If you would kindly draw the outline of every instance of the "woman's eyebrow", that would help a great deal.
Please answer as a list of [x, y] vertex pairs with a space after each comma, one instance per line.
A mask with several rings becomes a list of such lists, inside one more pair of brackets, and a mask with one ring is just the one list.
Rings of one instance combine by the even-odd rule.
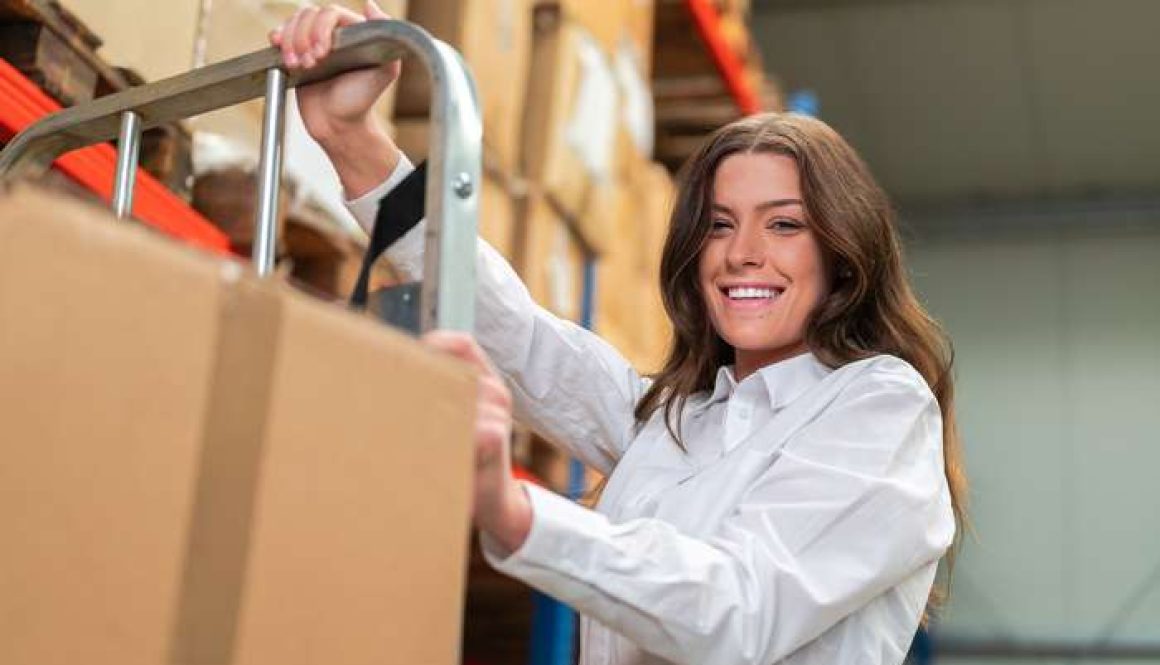
[[767, 210], [773, 208], [794, 205], [803, 205], [803, 201], [800, 199], [793, 198], [795, 199], [777, 199], [764, 202], [756, 206], [756, 210]]
[[[796, 205], [800, 206], [805, 205], [801, 199], [792, 198], [788, 199], [777, 199], [764, 202], [756, 205], [755, 209], [759, 211], [764, 211], [772, 208]], [[720, 212], [733, 214], [732, 210], [729, 206], [717, 202], [713, 202], [710, 207], [715, 212]]]
[[[777, 199], [764, 202], [757, 205], [755, 209], [762, 212], [775, 208], [796, 205], [800, 206], [804, 205], [801, 199], [790, 198], [792, 199]], [[721, 203], [713, 202], [710, 209], [714, 212], [719, 212], [734, 215], [733, 210], [728, 206]]]

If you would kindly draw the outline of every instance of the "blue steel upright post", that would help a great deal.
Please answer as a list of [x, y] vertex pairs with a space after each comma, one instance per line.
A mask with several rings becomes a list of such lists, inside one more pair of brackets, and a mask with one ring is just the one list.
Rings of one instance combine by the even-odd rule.
[[[530, 652], [530, 665], [572, 665], [576, 659], [575, 648], [578, 619], [575, 610], [539, 592], [534, 592], [534, 602], [532, 626], [532, 642]], [[594, 324], [595, 284], [595, 262], [590, 254], [585, 261], [584, 268], [580, 324], [585, 328], [591, 330]], [[579, 500], [585, 492], [585, 467], [578, 459], [571, 459], [569, 465], [567, 495], [573, 500]]]

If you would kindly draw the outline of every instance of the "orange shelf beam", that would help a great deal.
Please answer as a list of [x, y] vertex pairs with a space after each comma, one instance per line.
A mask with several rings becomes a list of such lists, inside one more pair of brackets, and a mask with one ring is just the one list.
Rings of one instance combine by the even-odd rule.
[[528, 481], [536, 485], [543, 487], [545, 484], [543, 480], [526, 468], [518, 464], [512, 464], [512, 474], [516, 479]]
[[743, 64], [723, 37], [718, 13], [709, 0], [685, 0], [686, 6], [693, 18], [693, 22], [724, 82], [742, 114], [747, 115], [759, 112], [762, 108], [760, 98], [745, 74]]
[[[217, 253], [228, 254], [230, 250], [228, 237], [208, 220], [190, 207], [161, 183], [142, 169], [138, 168], [132, 216], [170, 235]], [[0, 118], [0, 140], [6, 141], [43, 117], [60, 109], [60, 105], [0, 57]], [[116, 163], [116, 152], [109, 144], [100, 144], [63, 154], [52, 165], [71, 179], [94, 192], [107, 202], [111, 201]]]

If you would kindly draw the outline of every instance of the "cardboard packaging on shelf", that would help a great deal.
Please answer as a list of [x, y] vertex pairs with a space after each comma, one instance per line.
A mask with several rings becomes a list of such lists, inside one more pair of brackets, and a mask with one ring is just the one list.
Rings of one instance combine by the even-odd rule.
[[[532, 13], [530, 0], [415, 0], [408, 5], [407, 20], [420, 26], [457, 49], [463, 56], [475, 80], [483, 123], [483, 142], [502, 169], [514, 173], [518, 167], [521, 118], [525, 97], [527, 74], [532, 41], [531, 23]], [[405, 65], [398, 85], [395, 112], [399, 118], [429, 117], [430, 89], [427, 75], [418, 67]]]
[[635, 5], [639, 4], [643, 0], [601, 0], [597, 2], [590, 0], [536, 0], [535, 5], [539, 11], [545, 10], [562, 15], [569, 22], [581, 27], [594, 38], [601, 49], [609, 53], [613, 52], [622, 38], [633, 29]]
[[608, 241], [611, 225], [607, 215], [588, 214], [591, 208], [600, 206], [616, 176], [617, 132], [620, 111], [617, 82], [611, 61], [596, 39], [582, 26], [553, 11], [542, 7], [537, 10], [533, 60], [528, 83], [528, 102], [525, 112], [523, 154], [523, 173], [529, 180], [538, 184], [568, 216], [579, 221], [578, 233], [588, 247], [599, 253]]
[[0, 199], [0, 477], [0, 524], [5, 535], [0, 560], [0, 661], [8, 665], [215, 663], [223, 665], [385, 663], [458, 663], [468, 534], [472, 423], [477, 381], [468, 369], [375, 322], [254, 276], [238, 261], [203, 254], [81, 204], [20, 188]]
[[659, 283], [660, 260], [668, 225], [673, 193], [672, 179], [662, 165], [641, 161], [635, 169], [635, 177], [624, 183], [619, 192], [616, 217], [618, 242], [602, 255], [597, 265], [595, 329], [619, 350], [641, 372], [654, 372], [660, 369], [669, 345], [670, 326], [662, 304]]
[[[133, 69], [149, 80], [158, 80], [182, 73], [193, 67], [193, 56], [198, 35], [200, 3], [188, 0], [164, 2], [153, 0], [68, 0], [64, 4], [100, 38], [100, 55], [113, 65]], [[221, 5], [240, 4], [237, 0], [228, 0]], [[262, 43], [246, 47], [250, 50], [258, 49]]]
[[[297, 2], [256, 2], [252, 0], [217, 0], [206, 4], [208, 11], [199, 18], [204, 29], [196, 35], [206, 64], [216, 63], [268, 47], [268, 33], [287, 19], [298, 6]], [[256, 99], [245, 103], [198, 116], [189, 122], [196, 131], [212, 133], [226, 138], [244, 152], [256, 156], [259, 151], [264, 100]], [[375, 114], [386, 122], [392, 115], [395, 101], [395, 88], [393, 85], [376, 103]], [[406, 0], [384, 0], [378, 3], [390, 16], [403, 17], [406, 11]], [[287, 145], [286, 168], [292, 172], [304, 168], [297, 163], [302, 159], [314, 159], [317, 155], [297, 155], [293, 145]], [[361, 14], [365, 0], [337, 0], [326, 4], [336, 4]], [[298, 123], [296, 112], [287, 122]], [[150, 4], [158, 4], [153, 0], [133, 0]], [[193, 64], [187, 64], [183, 69], [189, 69]], [[293, 99], [294, 93], [287, 98]]]
[[522, 223], [522, 245], [515, 264], [532, 297], [543, 306], [557, 315], [579, 323], [581, 316], [586, 254], [582, 243], [564, 217], [542, 193], [532, 191], [525, 202]]

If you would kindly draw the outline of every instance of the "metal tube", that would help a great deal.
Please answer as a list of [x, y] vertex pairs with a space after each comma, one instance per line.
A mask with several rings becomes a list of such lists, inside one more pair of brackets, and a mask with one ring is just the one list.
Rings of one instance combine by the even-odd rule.
[[124, 218], [131, 215], [136, 172], [138, 163], [142, 125], [140, 115], [133, 111], [124, 111], [121, 115], [116, 168], [112, 201], [113, 211], [118, 218]]
[[65, 109], [40, 120], [14, 137], [0, 153], [0, 181], [43, 173], [61, 153], [116, 138], [122, 113], [132, 111], [141, 119], [142, 130], [264, 96], [267, 100], [253, 258], [260, 274], [271, 273], [276, 245], [277, 189], [281, 167], [282, 114], [286, 88], [306, 85], [352, 71], [376, 67], [406, 54], [414, 55], [429, 72], [432, 83], [431, 131], [426, 204], [428, 228], [421, 299], [421, 327], [472, 330], [474, 317], [476, 228], [479, 200], [482, 131], [475, 84], [459, 53], [419, 27], [402, 21], [366, 21], [337, 31], [333, 53], [309, 71], [282, 72], [280, 49], [269, 48]]
[[267, 70], [265, 101], [261, 146], [261, 154], [258, 175], [258, 196], [255, 218], [255, 231], [252, 255], [253, 262], [259, 275], [267, 275], [273, 272], [277, 237], [276, 225], [281, 172], [284, 113], [287, 84], [286, 73], [277, 67]]
[[[142, 117], [144, 129], [184, 119], [264, 96], [266, 71], [281, 65], [281, 50], [268, 48], [165, 79], [131, 88], [56, 112], [35, 123], [14, 137], [0, 153], [0, 180], [42, 174], [56, 157], [68, 151], [117, 138], [121, 113], [132, 110]], [[341, 29], [336, 35], [334, 52], [310, 70], [287, 73], [288, 88], [331, 78], [345, 72], [379, 66], [386, 62], [406, 55], [434, 40], [419, 28], [399, 21], [369, 21]]]
[[428, 235], [424, 260], [424, 279], [421, 298], [421, 327], [424, 332], [435, 328], [470, 331], [474, 328], [475, 298], [475, 260], [456, 259], [475, 256], [477, 237], [477, 222], [481, 176], [481, 151], [482, 131], [478, 109], [478, 98], [472, 77], [457, 52], [441, 42], [433, 42], [429, 45], [416, 44], [414, 50], [429, 72], [432, 92], [428, 158], [428, 187], [426, 199], [427, 231]]

